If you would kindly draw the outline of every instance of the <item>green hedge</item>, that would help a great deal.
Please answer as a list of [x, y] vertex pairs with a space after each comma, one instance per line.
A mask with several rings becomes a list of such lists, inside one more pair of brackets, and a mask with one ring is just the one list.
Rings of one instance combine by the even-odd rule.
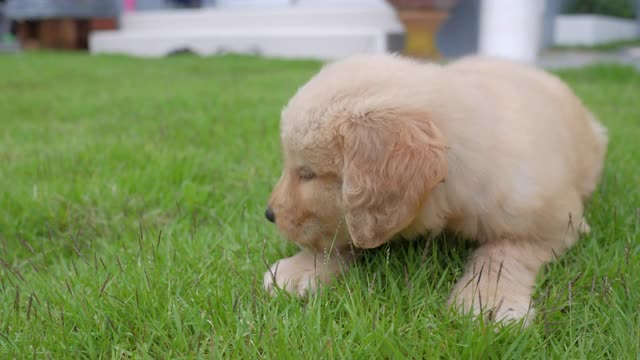
[[606, 15], [625, 18], [634, 18], [636, 17], [634, 0], [568, 0], [566, 8], [566, 13], [575, 14], [593, 14]]

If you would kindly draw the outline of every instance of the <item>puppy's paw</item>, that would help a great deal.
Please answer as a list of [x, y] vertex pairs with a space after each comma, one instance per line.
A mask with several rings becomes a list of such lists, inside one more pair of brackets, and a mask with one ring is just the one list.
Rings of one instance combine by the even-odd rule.
[[280, 260], [271, 266], [264, 276], [264, 287], [270, 294], [274, 294], [276, 288], [283, 289], [294, 295], [303, 296], [315, 293], [321, 284], [327, 284], [337, 276], [347, 271], [350, 265], [358, 255], [352, 252], [336, 251], [330, 254], [303, 250], [294, 256]]
[[591, 229], [585, 218], [583, 217], [579, 225], [578, 232], [583, 235], [588, 235], [591, 233]]
[[288, 293], [302, 297], [308, 295], [315, 293], [317, 289], [319, 280], [313, 268], [310, 269], [303, 266], [290, 258], [280, 260], [271, 266], [269, 270], [264, 275], [263, 285], [269, 294], [275, 295], [275, 288], [286, 290]]
[[457, 285], [449, 300], [449, 305], [466, 314], [472, 313], [474, 317], [478, 317], [482, 316], [485, 320], [494, 321], [505, 324], [511, 322], [523, 321], [523, 326], [528, 326], [533, 320], [535, 312], [531, 305], [531, 297], [527, 294], [509, 293], [509, 291], [499, 291], [494, 294], [481, 291], [475, 286], [470, 286], [460, 289]]

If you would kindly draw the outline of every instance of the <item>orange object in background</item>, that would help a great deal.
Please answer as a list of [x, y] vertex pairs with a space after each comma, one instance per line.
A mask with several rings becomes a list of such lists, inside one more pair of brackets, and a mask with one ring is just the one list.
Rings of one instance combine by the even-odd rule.
[[409, 56], [436, 60], [442, 57], [438, 50], [436, 42], [436, 36], [439, 29], [442, 24], [448, 17], [448, 12], [439, 10], [401, 10], [396, 13], [406, 29], [404, 53]]
[[109, 18], [83, 19], [59, 18], [61, 19], [44, 19], [20, 21], [17, 25], [17, 36], [22, 48], [29, 49], [39, 49], [84, 50], [88, 49], [88, 37], [91, 30], [112, 30], [117, 28], [117, 20]]
[[399, 19], [403, 23], [405, 30], [405, 39], [404, 54], [413, 57], [431, 59], [439, 59], [441, 56], [438, 50], [436, 42], [436, 36], [439, 29], [442, 24], [447, 18], [450, 10], [457, 2], [457, 0], [386, 0], [394, 8]]
[[81, 50], [88, 49], [89, 34], [93, 30], [112, 30], [118, 28], [119, 4], [122, 0], [7, 0], [5, 10], [5, 16], [15, 22], [18, 40], [22, 48], [32, 49], [39, 48], [73, 50]]

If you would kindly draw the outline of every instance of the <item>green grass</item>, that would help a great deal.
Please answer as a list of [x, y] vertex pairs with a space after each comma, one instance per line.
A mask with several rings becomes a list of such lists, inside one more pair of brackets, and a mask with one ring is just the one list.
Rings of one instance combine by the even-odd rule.
[[278, 137], [279, 111], [298, 86], [319, 69], [320, 63], [238, 57], [202, 58], [182, 56], [154, 61], [111, 56], [90, 57], [77, 54], [36, 53], [0, 56], [0, 358], [244, 358], [458, 358], [636, 358], [640, 348], [640, 74], [621, 66], [600, 66], [560, 73], [610, 129], [609, 155], [602, 186], [589, 205], [588, 218], [594, 231], [557, 262], [546, 267], [539, 277], [535, 298], [538, 316], [531, 328], [507, 327], [501, 330], [449, 312], [444, 303], [470, 249], [462, 243], [443, 237], [427, 246], [425, 241], [383, 247], [369, 252], [346, 277], [307, 301], [287, 297], [269, 298], [260, 287], [265, 264], [295, 253], [296, 247], [281, 240], [273, 227], [263, 219], [263, 209], [281, 165]]
[[628, 48], [636, 47], [640, 47], [640, 38], [635, 39], [625, 40], [613, 41], [590, 46], [586, 45], [564, 46], [553, 46], [550, 50], [562, 51], [566, 50], [581, 51], [606, 52], [612, 52], [617, 51]]

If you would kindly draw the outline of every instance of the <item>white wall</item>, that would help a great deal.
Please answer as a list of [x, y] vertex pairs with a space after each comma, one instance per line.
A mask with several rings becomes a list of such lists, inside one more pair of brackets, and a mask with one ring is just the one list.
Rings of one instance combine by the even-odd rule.
[[261, 7], [277, 7], [290, 6], [290, 0], [216, 0], [215, 5], [223, 8], [230, 7], [250, 7], [254, 8]]
[[338, 7], [342, 6], [347, 7], [358, 6], [369, 7], [374, 6], [378, 7], [382, 6], [387, 7], [389, 6], [385, 0], [217, 0], [215, 5], [222, 7], [264, 7], [304, 6], [321, 7]]
[[294, 6], [306, 6], [325, 7], [348, 6], [377, 7], [381, 7], [392, 8], [385, 0], [293, 0]]
[[606, 16], [594, 15], [563, 15], [556, 18], [554, 41], [558, 45], [594, 45], [607, 42], [621, 40], [633, 39], [638, 36], [638, 24], [633, 20], [629, 20]]
[[529, 62], [535, 61], [539, 51], [545, 5], [545, 1], [519, 0], [483, 0], [481, 8], [479, 48], [481, 54], [493, 57], [498, 57]]

